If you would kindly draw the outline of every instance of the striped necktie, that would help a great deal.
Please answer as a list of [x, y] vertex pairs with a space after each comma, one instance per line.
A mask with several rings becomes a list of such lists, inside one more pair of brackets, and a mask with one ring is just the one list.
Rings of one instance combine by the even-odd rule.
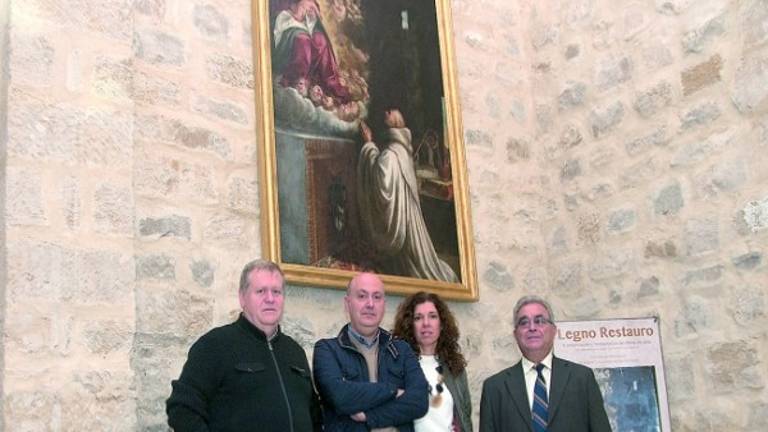
[[546, 384], [542, 372], [544, 365], [540, 363], [536, 366], [537, 376], [534, 388], [534, 395], [532, 407], [532, 428], [534, 432], [547, 432], [548, 416], [548, 400]]

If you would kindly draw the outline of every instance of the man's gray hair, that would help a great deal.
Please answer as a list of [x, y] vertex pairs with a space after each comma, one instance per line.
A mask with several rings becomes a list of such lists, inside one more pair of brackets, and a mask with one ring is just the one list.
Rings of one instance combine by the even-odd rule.
[[530, 296], [525, 296], [519, 299], [514, 307], [513, 312], [514, 313], [513, 318], [516, 323], [518, 316], [518, 314], [521, 308], [529, 304], [538, 304], [544, 307], [548, 313], [549, 319], [553, 324], [555, 321], [554, 315], [552, 309], [549, 303], [541, 297], [533, 295], [528, 295]]
[[252, 271], [262, 271], [275, 272], [279, 273], [283, 280], [283, 285], [285, 277], [283, 272], [277, 264], [269, 260], [257, 259], [246, 264], [242, 271], [240, 279], [239, 290], [240, 293], [245, 293], [249, 287], [249, 276]]

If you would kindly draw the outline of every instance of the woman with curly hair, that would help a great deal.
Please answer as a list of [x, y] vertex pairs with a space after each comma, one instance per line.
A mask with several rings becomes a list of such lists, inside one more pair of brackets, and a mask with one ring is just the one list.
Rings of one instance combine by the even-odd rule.
[[419, 362], [429, 384], [430, 406], [426, 415], [414, 421], [415, 432], [468, 432], [472, 431], [471, 409], [471, 399], [467, 382], [466, 361], [460, 350], [459, 343], [459, 331], [455, 318], [444, 301], [436, 294], [419, 292], [408, 297], [399, 305], [395, 320], [394, 336], [407, 341], [419, 356]]

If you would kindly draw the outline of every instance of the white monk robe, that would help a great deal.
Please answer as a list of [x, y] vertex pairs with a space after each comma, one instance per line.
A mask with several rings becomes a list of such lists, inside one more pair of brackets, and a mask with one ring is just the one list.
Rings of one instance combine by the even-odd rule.
[[411, 133], [408, 128], [391, 128], [388, 132], [389, 144], [381, 152], [372, 141], [363, 144], [358, 164], [358, 200], [364, 233], [373, 244], [385, 263], [387, 272], [391, 274], [452, 282], [458, 282], [457, 276], [447, 263], [443, 261], [437, 256], [421, 211], [417, 180], [412, 156]]

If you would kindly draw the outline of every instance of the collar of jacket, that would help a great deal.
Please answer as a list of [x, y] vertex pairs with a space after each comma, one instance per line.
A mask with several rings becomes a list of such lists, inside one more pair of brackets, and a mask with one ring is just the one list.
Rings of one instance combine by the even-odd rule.
[[[246, 318], [242, 312], [241, 312], [235, 324], [242, 329], [248, 333], [251, 334], [261, 341], [266, 342], [268, 341], [267, 335], [261, 330], [255, 326]], [[271, 342], [275, 342], [281, 334], [281, 330], [279, 324]]]
[[[393, 358], [397, 359], [399, 355], [399, 352], [396, 347], [390, 333], [379, 327], [379, 349], [383, 348], [388, 351]], [[355, 346], [352, 343], [349, 336], [348, 331], [349, 324], [346, 324], [338, 334], [337, 339], [341, 347], [352, 350], [356, 352], [359, 352]]]

